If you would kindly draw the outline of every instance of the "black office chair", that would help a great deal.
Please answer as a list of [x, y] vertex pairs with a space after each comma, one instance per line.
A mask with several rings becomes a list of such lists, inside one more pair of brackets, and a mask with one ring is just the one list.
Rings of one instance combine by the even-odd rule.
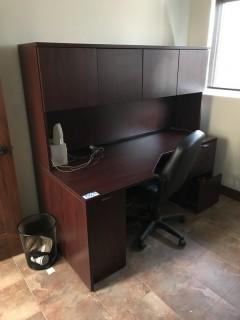
[[184, 216], [179, 214], [171, 215], [161, 215], [160, 208], [175, 192], [179, 190], [186, 180], [192, 168], [199, 151], [201, 147], [201, 143], [205, 136], [203, 132], [199, 130], [196, 130], [184, 138], [182, 142], [177, 147], [175, 151], [170, 155], [168, 161], [164, 156], [160, 158], [154, 170], [156, 175], [156, 179], [148, 183], [143, 184], [140, 187], [148, 202], [148, 207], [150, 211], [151, 220], [138, 240], [138, 245], [142, 250], [145, 246], [144, 241], [151, 232], [156, 228], [162, 229], [174, 236], [178, 238], [178, 246], [181, 247], [185, 246], [185, 241], [183, 236], [173, 228], [168, 225], [165, 221], [176, 217], [180, 218]]

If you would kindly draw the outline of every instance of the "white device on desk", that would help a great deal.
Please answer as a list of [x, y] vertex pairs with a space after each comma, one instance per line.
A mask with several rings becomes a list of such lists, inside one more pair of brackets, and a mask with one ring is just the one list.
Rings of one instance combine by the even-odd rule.
[[65, 143], [64, 142], [63, 131], [60, 123], [56, 123], [53, 127], [53, 138], [50, 142], [51, 159], [54, 166], [59, 166], [66, 165], [68, 164], [68, 160], [67, 147]]

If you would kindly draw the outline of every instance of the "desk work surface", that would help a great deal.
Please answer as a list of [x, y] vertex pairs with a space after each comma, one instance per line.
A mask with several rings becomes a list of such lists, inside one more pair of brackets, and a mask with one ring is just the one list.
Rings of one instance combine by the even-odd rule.
[[153, 169], [161, 154], [174, 150], [176, 147], [187, 133], [182, 131], [165, 130], [161, 132], [139, 137], [125, 141], [105, 146], [104, 157], [96, 165], [77, 171], [70, 173], [64, 173], [54, 170], [53, 173], [56, 176], [65, 184], [78, 194], [83, 195], [89, 192], [96, 191], [101, 194], [105, 194], [128, 187], [153, 178]]

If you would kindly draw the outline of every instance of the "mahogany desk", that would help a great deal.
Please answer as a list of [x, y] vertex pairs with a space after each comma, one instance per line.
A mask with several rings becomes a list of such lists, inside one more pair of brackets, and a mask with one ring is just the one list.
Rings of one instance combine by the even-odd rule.
[[[123, 267], [126, 263], [126, 189], [142, 182], [153, 178], [153, 168], [161, 154], [174, 150], [177, 145], [186, 134], [182, 131], [172, 131], [168, 130], [105, 146], [104, 158], [96, 165], [73, 173], [63, 173], [56, 171], [50, 172], [43, 168], [41, 176], [43, 180], [41, 193], [45, 199], [41, 202], [47, 204], [44, 209], [56, 216], [59, 223], [59, 230], [61, 246], [67, 259], [91, 291], [95, 289], [93, 284]], [[208, 155], [215, 154], [215, 145], [216, 139], [210, 138], [204, 142], [205, 149], [203, 147], [205, 163], [201, 159], [198, 163], [197, 168], [206, 173], [212, 170], [214, 158]], [[82, 195], [92, 191], [97, 191], [101, 195], [85, 201]]]
[[[63, 254], [88, 287], [93, 291], [96, 282], [124, 266], [126, 262], [126, 205], [125, 192], [127, 188], [152, 178], [152, 169], [161, 154], [174, 149], [183, 136], [183, 132], [160, 131], [172, 127], [191, 131], [199, 129], [202, 98], [206, 75], [208, 56], [208, 49], [197, 47], [168, 47], [51, 43], [32, 43], [19, 45], [19, 50], [33, 151], [41, 211], [45, 211], [57, 216], [59, 240]], [[69, 152], [77, 152], [91, 144], [106, 146], [104, 158], [96, 166], [74, 173], [59, 173], [52, 168], [49, 147], [49, 140], [52, 136], [52, 127], [57, 122], [61, 123]], [[193, 172], [194, 176], [211, 173], [213, 167], [216, 139], [211, 139], [206, 145]], [[82, 195], [95, 190], [101, 194], [97, 197], [85, 202]], [[120, 143], [115, 142], [124, 139], [130, 139]]]

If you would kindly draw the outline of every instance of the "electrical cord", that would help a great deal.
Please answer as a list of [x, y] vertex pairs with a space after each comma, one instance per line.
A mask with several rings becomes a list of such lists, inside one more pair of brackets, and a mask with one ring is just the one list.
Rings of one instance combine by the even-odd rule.
[[[102, 147], [97, 147], [92, 145], [90, 146], [89, 147], [91, 151], [92, 151], [88, 160], [88, 161], [85, 162], [77, 165], [56, 165], [53, 160], [52, 163], [53, 167], [57, 169], [59, 171], [65, 173], [70, 172], [74, 172], [88, 167], [92, 164], [94, 164], [94, 165], [98, 163], [100, 159], [102, 159], [104, 155], [104, 148]], [[75, 160], [80, 158], [70, 155], [71, 158]]]

